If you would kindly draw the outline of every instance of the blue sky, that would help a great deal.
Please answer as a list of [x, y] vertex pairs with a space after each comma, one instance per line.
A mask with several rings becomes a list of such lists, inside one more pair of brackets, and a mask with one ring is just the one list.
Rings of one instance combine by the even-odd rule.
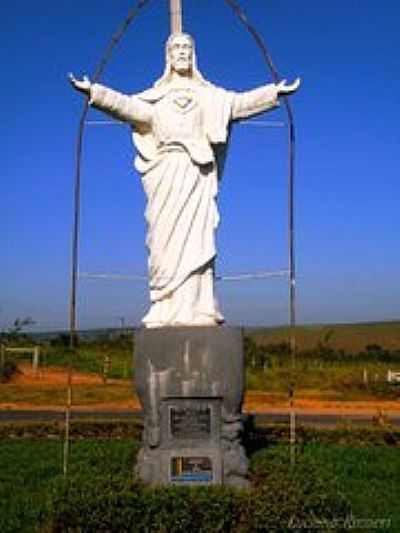
[[[343, 322], [400, 319], [399, 173], [400, 63], [400, 4], [394, 0], [241, 0], [241, 6], [266, 41], [282, 77], [302, 76], [302, 89], [292, 98], [297, 132], [296, 190], [296, 240], [298, 281], [298, 318], [300, 322]], [[91, 75], [114, 31], [125, 17], [133, 2], [126, 0], [88, 0], [84, 2], [27, 0], [2, 4], [2, 145], [3, 149], [1, 218], [0, 305], [0, 330], [17, 317], [31, 316], [37, 323], [34, 330], [65, 328], [68, 324], [75, 139], [83, 100], [68, 85], [67, 72]], [[287, 211], [286, 128], [238, 125], [234, 129], [219, 198], [222, 221], [218, 234], [218, 273], [225, 275], [287, 268]], [[93, 273], [144, 274], [146, 270], [144, 199], [139, 178], [132, 167], [133, 153], [128, 129], [124, 126], [86, 126], [82, 170], [82, 219], [80, 249], [80, 271]], [[184, 28], [195, 37], [200, 70], [211, 82], [230, 89], [246, 90], [271, 80], [257, 47], [222, 0], [184, 0]], [[117, 47], [101, 81], [128, 94], [150, 86], [164, 68], [164, 43], [169, 31], [167, 0], [152, 0]], [[138, 324], [148, 305], [147, 285], [138, 281], [80, 280], [78, 296], [78, 322], [80, 327], [118, 326], [120, 315], [130, 324]], [[281, 277], [267, 280], [218, 283], [218, 294], [223, 312], [230, 324], [284, 324], [288, 315], [287, 281]], [[286, 120], [281, 108], [261, 118], [270, 121]], [[100, 120], [104, 116], [92, 110], [89, 119]]]

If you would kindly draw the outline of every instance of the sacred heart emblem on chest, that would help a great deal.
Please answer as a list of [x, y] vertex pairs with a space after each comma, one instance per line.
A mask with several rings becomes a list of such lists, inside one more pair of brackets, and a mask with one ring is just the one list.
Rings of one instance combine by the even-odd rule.
[[172, 95], [172, 102], [176, 110], [180, 112], [186, 112], [193, 108], [195, 104], [195, 96], [192, 90], [181, 89], [183, 90], [175, 90]]

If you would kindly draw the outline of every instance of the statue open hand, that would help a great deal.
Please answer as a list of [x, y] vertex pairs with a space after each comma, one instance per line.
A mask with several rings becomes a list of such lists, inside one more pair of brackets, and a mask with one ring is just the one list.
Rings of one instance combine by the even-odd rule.
[[300, 78], [298, 78], [291, 84], [287, 84], [287, 80], [285, 79], [281, 81], [276, 85], [278, 90], [278, 95], [289, 95], [294, 93], [299, 88], [300, 84]]
[[85, 75], [82, 80], [77, 80], [72, 73], [69, 73], [68, 77], [69, 77], [70, 82], [75, 89], [86, 94], [90, 94], [91, 83], [88, 77]]

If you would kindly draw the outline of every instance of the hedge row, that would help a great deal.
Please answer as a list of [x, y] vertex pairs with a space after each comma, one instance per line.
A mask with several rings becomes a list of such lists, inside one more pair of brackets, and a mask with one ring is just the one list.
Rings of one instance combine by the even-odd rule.
[[311, 529], [317, 525], [319, 531], [330, 531], [332, 524], [344, 523], [351, 510], [333, 475], [322, 466], [302, 456], [294, 467], [289, 466], [287, 448], [282, 448], [281, 453], [264, 451], [257, 454], [253, 461], [252, 489], [240, 490], [218, 486], [192, 487], [146, 487], [136, 480], [130, 481], [120, 476], [98, 476], [94, 478], [77, 475], [57, 484], [54, 488], [51, 505], [49, 529], [55, 533], [64, 531], [75, 532], [133, 532], [137, 533], [220, 532], [293, 531], [303, 524]]
[[[128, 421], [120, 420], [77, 420], [73, 419], [70, 426], [70, 437], [73, 439], [124, 439], [128, 438], [137, 439], [141, 438], [143, 426], [140, 418], [136, 418]], [[65, 423], [63, 419], [58, 422], [54, 421], [46, 421], [32, 422], [28, 421], [8, 422], [0, 423], [0, 439], [18, 439], [22, 438], [47, 439], [63, 439], [65, 431]]]
[[[366, 426], [356, 427], [349, 425], [341, 427], [327, 428], [315, 428], [299, 425], [296, 435], [298, 445], [316, 442], [328, 444], [336, 444], [358, 446], [400, 446], [400, 430], [387, 424], [387, 426]], [[78, 419], [72, 421], [70, 431], [71, 439], [142, 439], [142, 419], [138, 417], [130, 420], [90, 420]], [[20, 421], [22, 422], [6, 422], [0, 423], [0, 439], [18, 439], [22, 438], [47, 439], [64, 439], [64, 421], [54, 422], [50, 421], [36, 422]], [[247, 423], [246, 440], [246, 447], [250, 453], [273, 443], [287, 442], [289, 430], [287, 424], [273, 424], [255, 425], [250, 416]]]

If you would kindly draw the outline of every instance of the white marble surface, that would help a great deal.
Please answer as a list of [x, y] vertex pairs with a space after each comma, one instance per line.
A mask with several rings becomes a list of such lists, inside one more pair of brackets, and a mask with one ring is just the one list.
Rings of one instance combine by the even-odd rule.
[[86, 76], [81, 81], [69, 76], [75, 89], [90, 95], [90, 104], [119, 120], [129, 123], [132, 127], [133, 140], [139, 153], [134, 164], [141, 176], [147, 199], [146, 218], [148, 229], [146, 242], [149, 252], [149, 278], [151, 306], [143, 321], [146, 327], [193, 325], [215, 325], [223, 322], [214, 293], [215, 232], [220, 221], [216, 201], [220, 176], [218, 154], [221, 147], [227, 142], [230, 121], [253, 116], [278, 106], [278, 95], [293, 93], [299, 87], [299, 80], [290, 86], [284, 80], [278, 84], [270, 84], [242, 93], [224, 90], [205, 80], [197, 67], [193, 39], [186, 34], [174, 34], [166, 43], [166, 67], [162, 77], [149, 89], [136, 95], [126, 95], [98, 84], [92, 84]]

